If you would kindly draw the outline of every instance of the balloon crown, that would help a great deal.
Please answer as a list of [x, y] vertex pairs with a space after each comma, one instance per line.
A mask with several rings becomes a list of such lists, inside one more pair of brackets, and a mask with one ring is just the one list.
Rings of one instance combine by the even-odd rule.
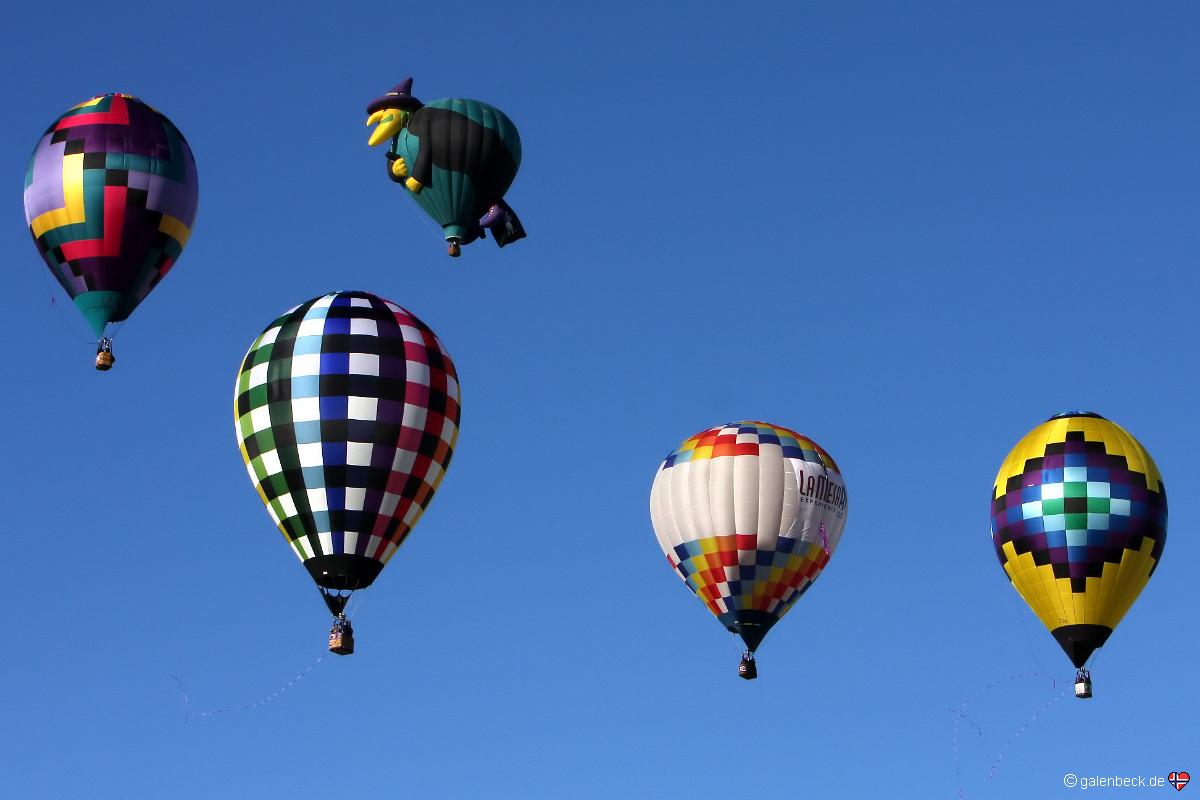
[[1047, 421], [1073, 417], [1087, 417], [1101, 419], [1107, 419], [1095, 412], [1089, 411], [1065, 411], [1057, 414], [1049, 418]]

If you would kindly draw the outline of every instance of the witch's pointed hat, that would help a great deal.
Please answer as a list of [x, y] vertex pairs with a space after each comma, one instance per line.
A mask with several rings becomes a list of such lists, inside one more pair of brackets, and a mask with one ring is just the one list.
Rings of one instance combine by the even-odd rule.
[[412, 111], [422, 108], [423, 104], [416, 98], [411, 95], [413, 79], [408, 76], [385, 94], [371, 102], [367, 107], [367, 113], [371, 114], [385, 108], [395, 108]]

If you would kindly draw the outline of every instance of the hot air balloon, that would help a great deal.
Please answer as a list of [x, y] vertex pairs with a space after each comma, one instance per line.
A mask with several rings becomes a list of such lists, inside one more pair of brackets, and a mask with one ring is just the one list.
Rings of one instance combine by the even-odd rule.
[[502, 111], [484, 102], [458, 98], [444, 98], [424, 104], [411, 95], [412, 79], [408, 77], [389, 92], [369, 103], [367, 125], [377, 125], [369, 139], [370, 147], [391, 140], [388, 155], [388, 177], [404, 184], [417, 204], [442, 227], [450, 256], [460, 256], [461, 246], [484, 236], [489, 229], [500, 248], [526, 235], [518, 217], [502, 198], [516, 176], [521, 160], [521, 141], [515, 125]]
[[1155, 463], [1142, 445], [1121, 427], [1093, 412], [1069, 412], [1052, 417], [1022, 438], [1004, 460], [992, 488], [991, 531], [995, 551], [1009, 581], [1059, 643], [1076, 668], [1076, 696], [1091, 697], [1091, 677], [1085, 665], [1096, 648], [1103, 646], [1146, 584], [1160, 560], [1166, 538], [1167, 508], [1165, 488]]
[[740, 636], [746, 647], [738, 672], [745, 680], [757, 676], [754, 654], [766, 634], [808, 589], [828, 563], [841, 538], [847, 516], [847, 491], [840, 471], [829, 454], [810, 439], [784, 427], [754, 420], [713, 427], [687, 439], [661, 463], [651, 489], [650, 508], [654, 532], [670, 565], [689, 588], [729, 631]]
[[352, 592], [369, 587], [420, 518], [445, 474], [459, 433], [459, 387], [453, 362], [434, 332], [406, 309], [366, 291], [334, 292], [302, 303], [276, 319], [255, 339], [245, 357], [235, 384], [235, 431], [249, 475], [270, 516], [317, 585], [335, 619], [329, 649], [342, 655], [353, 651], [353, 631], [343, 611]]
[[49, 127], [34, 150], [25, 178], [24, 202], [28, 227], [46, 264], [84, 316], [98, 340], [96, 368], [104, 371], [112, 367], [111, 337], [105, 335], [106, 326], [125, 320], [176, 263], [190, 235], [198, 204], [197, 170], [190, 148], [181, 133], [164, 115], [132, 96], [112, 93], [95, 97], [68, 110]]

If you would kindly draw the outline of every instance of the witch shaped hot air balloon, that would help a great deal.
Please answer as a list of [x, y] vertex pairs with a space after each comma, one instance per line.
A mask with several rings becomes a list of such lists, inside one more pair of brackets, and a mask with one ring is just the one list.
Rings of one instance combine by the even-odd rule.
[[991, 504], [991, 533], [996, 554], [1010, 582], [1053, 635], [1076, 667], [1076, 696], [1091, 697], [1091, 680], [1086, 664], [1093, 652], [1107, 641], [1153, 573], [1160, 560], [1166, 539], [1167, 507], [1165, 487], [1155, 463], [1139, 442], [1118, 425], [1090, 411], [1059, 414], [1033, 429], [1010, 451], [995, 480]]
[[184, 137], [164, 115], [137, 99], [125, 94], [105, 94], [79, 104], [58, 118], [44, 134], [33, 153], [25, 179], [24, 202], [28, 227], [47, 266], [82, 313], [98, 339], [96, 368], [107, 371], [114, 362], [106, 326], [125, 320], [175, 264], [189, 238], [198, 204], [198, 179], [192, 153]]
[[650, 501], [652, 524], [662, 550], [681, 579], [729, 631], [740, 636], [746, 647], [738, 673], [749, 680], [758, 675], [754, 655], [766, 634], [810, 587], [829, 561], [840, 540], [847, 517], [847, 496], [842, 474], [829, 454], [813, 441], [787, 428], [762, 422], [746, 421], [712, 428], [687, 439], [663, 461], [654, 479]]
[[319, 588], [335, 620], [329, 649], [343, 655], [353, 651], [353, 633], [344, 612], [351, 592], [369, 587], [418, 521], [443, 477], [458, 435], [460, 413], [458, 381], [453, 363], [435, 334], [415, 316], [398, 305], [368, 292], [335, 292], [302, 303], [276, 319], [254, 341], [244, 359], [235, 387], [235, 429], [247, 470], [272, 519]]
[[408, 77], [389, 92], [369, 103], [367, 125], [377, 125], [368, 140], [371, 147], [389, 140], [388, 175], [394, 181], [403, 184], [419, 206], [442, 227], [451, 257], [460, 255], [460, 246], [482, 238], [489, 229], [500, 248], [526, 235], [518, 217], [503, 199], [519, 168], [522, 154], [519, 133], [510, 119], [501, 110], [480, 101], [449, 97], [424, 104], [411, 95], [412, 79]]

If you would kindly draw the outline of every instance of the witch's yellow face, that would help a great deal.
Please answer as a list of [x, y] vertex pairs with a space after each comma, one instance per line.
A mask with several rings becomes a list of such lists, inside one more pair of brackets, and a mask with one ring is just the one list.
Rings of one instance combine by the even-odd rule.
[[376, 125], [368, 141], [369, 146], [374, 146], [391, 139], [403, 128], [411, 113], [405, 110], [392, 108], [384, 108], [372, 113], [365, 122], [366, 126]]

